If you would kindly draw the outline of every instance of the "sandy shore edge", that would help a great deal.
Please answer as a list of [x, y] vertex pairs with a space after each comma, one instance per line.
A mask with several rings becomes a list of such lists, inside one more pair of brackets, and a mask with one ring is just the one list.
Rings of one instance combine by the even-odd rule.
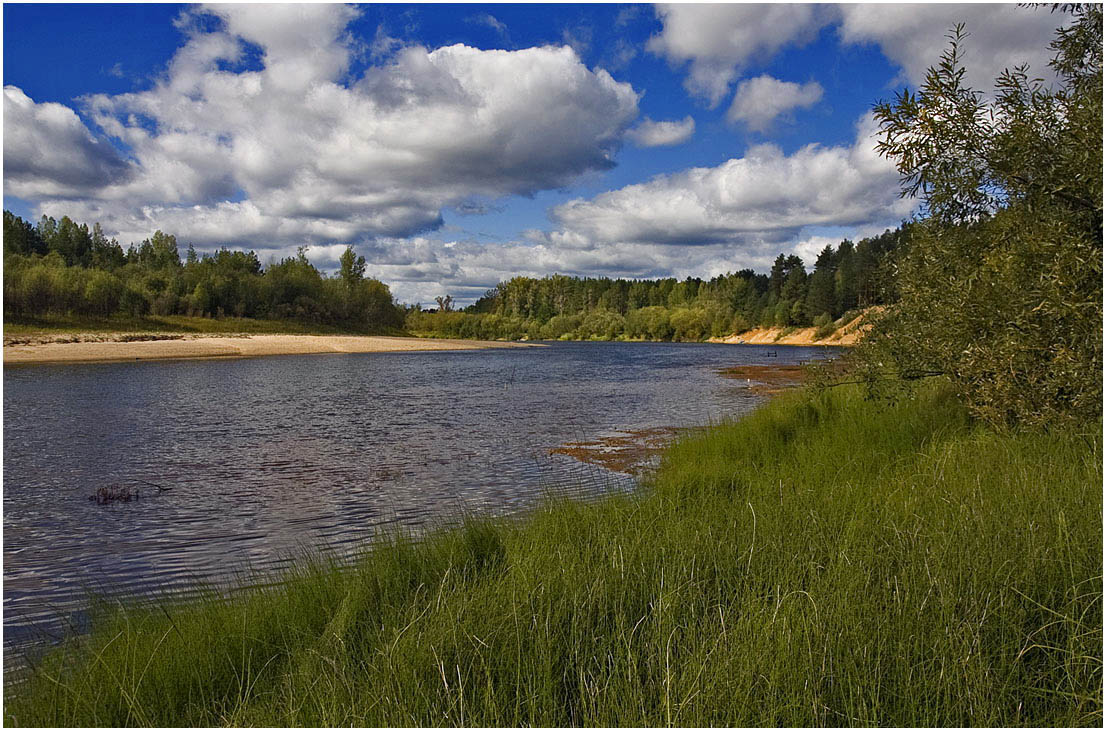
[[805, 346], [816, 345], [839, 346], [855, 346], [871, 326], [868, 320], [868, 315], [883, 308], [878, 306], [869, 308], [822, 339], [814, 338], [818, 328], [812, 327], [786, 330], [780, 327], [752, 329], [742, 333], [724, 337], [709, 338], [709, 342], [731, 344], [762, 345], [794, 345]]
[[5, 365], [152, 360], [191, 358], [248, 357], [303, 354], [468, 350], [499, 348], [542, 347], [536, 344], [487, 341], [378, 336], [280, 335], [250, 335], [245, 337], [238, 336], [208, 337], [186, 336], [180, 339], [125, 342], [64, 342], [5, 345], [3, 359]]

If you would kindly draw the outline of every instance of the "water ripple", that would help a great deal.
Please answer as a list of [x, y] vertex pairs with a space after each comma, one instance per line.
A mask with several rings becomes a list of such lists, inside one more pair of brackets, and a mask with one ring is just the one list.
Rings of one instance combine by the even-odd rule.
[[[550, 452], [550, 448], [638, 429], [700, 425], [742, 414], [760, 399], [716, 374], [719, 368], [761, 362], [762, 349], [712, 345], [567, 343], [541, 349], [464, 352], [360, 354], [4, 368], [4, 595], [5, 667], [11, 667], [27, 646], [84, 626], [89, 595], [191, 595], [198, 584], [223, 585], [238, 580], [266, 581], [309, 550], [349, 556], [388, 529], [438, 525], [463, 513], [508, 514], [523, 510], [549, 494], [564, 493], [584, 497], [633, 488], [633, 480]], [[117, 482], [141, 491], [138, 501], [100, 506], [87, 499], [97, 488]], [[779, 365], [827, 354], [825, 349], [780, 348]]]

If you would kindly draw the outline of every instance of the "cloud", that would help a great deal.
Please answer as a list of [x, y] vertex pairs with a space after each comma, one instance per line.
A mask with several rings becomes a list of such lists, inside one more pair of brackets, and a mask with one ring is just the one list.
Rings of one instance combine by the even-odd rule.
[[594, 33], [593, 28], [589, 25], [581, 24], [571, 28], [566, 27], [562, 31], [562, 42], [570, 47], [576, 52], [578, 56], [583, 57], [588, 53], [592, 45]]
[[765, 144], [750, 148], [743, 158], [731, 159], [714, 168], [694, 168], [598, 195], [590, 200], [577, 199], [555, 208], [551, 215], [560, 228], [547, 235], [547, 242], [563, 247], [585, 249], [624, 243], [684, 246], [718, 244], [778, 243], [793, 239], [802, 228], [813, 226], [854, 226], [886, 221], [896, 222], [912, 210], [913, 202], [899, 199], [898, 175], [892, 164], [877, 155], [873, 148], [874, 120], [867, 114], [859, 121], [856, 142], [850, 147], [825, 147], [812, 143], [787, 156], [777, 145]]
[[207, 11], [217, 15], [224, 21], [226, 34], [254, 44], [262, 49], [266, 80], [276, 88], [294, 91], [306, 89], [317, 83], [336, 80], [348, 68], [350, 39], [345, 30], [347, 24], [360, 15], [360, 10], [350, 5], [292, 4], [221, 4], [204, 6]]
[[823, 98], [823, 88], [814, 80], [801, 85], [793, 82], [783, 82], [766, 74], [755, 78], [741, 81], [726, 117], [731, 122], [743, 121], [750, 130], [762, 132], [766, 132], [776, 118], [796, 108], [810, 108]]
[[1006, 68], [1012, 68], [1024, 62], [1030, 63], [1033, 73], [1046, 79], [1052, 75], [1047, 65], [1052, 56], [1048, 46], [1057, 28], [1069, 19], [1065, 13], [1051, 13], [1041, 8], [1025, 8], [1010, 4], [866, 4], [840, 6], [842, 20], [838, 31], [841, 42], [847, 44], [875, 43], [889, 60], [901, 68], [904, 81], [916, 86], [922, 82], [927, 68], [935, 64], [948, 45], [947, 35], [954, 25], [963, 22], [969, 35], [963, 46], [967, 71], [966, 82], [978, 90], [989, 92], [993, 89], [994, 78]]
[[689, 115], [682, 120], [678, 121], [654, 121], [647, 117], [635, 127], [627, 131], [627, 137], [640, 147], [651, 147], [676, 145], [684, 143], [693, 136], [695, 129], [695, 120]]
[[638, 55], [638, 47], [631, 42], [623, 38], [617, 38], [614, 43], [608, 46], [601, 62], [601, 66], [611, 71], [618, 71], [626, 68]]
[[506, 24], [499, 20], [489, 13], [484, 13], [470, 18], [469, 21], [479, 25], [484, 25], [494, 30], [502, 36], [506, 36], [507, 32], [507, 28]]
[[641, 6], [635, 5], [622, 5], [615, 19], [614, 28], [623, 28], [627, 26], [632, 22], [637, 20], [641, 13]]
[[[378, 242], [375, 247], [361, 250], [369, 261], [367, 273], [386, 282], [398, 300], [408, 303], [429, 303], [438, 295], [451, 294], [462, 306], [472, 302], [500, 282], [518, 276], [540, 278], [556, 273], [574, 276], [624, 278], [698, 277], [707, 278], [748, 268], [767, 273], [778, 253], [798, 253], [810, 271], [818, 254], [826, 245], [837, 246], [844, 237], [858, 239], [862, 234], [860, 228], [843, 228], [840, 236], [802, 234], [787, 240], [749, 240], [739, 247], [726, 242], [692, 247], [679, 247], [646, 243], [616, 243], [588, 249], [562, 247], [551, 241], [488, 243], [466, 240], [444, 242], [422, 237]], [[320, 266], [337, 267], [337, 251], [329, 264], [320, 258], [321, 252], [309, 249], [308, 256]], [[881, 226], [871, 228], [869, 233], [883, 231]]]
[[455, 212], [463, 216], [486, 215], [494, 212], [496, 213], [504, 211], [503, 207], [490, 204], [484, 201], [470, 200], [460, 202], [454, 206]]
[[1036, 74], [1050, 78], [1048, 43], [1067, 16], [1040, 8], [1025, 8], [1010, 4], [847, 4], [838, 6], [801, 4], [691, 4], [657, 5], [656, 13], [664, 28], [649, 40], [646, 49], [667, 59], [673, 66], [689, 65], [685, 88], [716, 107], [743, 70], [756, 63], [766, 63], [780, 50], [790, 45], [801, 46], [813, 40], [824, 26], [836, 24], [841, 44], [877, 43], [884, 56], [903, 71], [900, 80], [917, 86], [947, 46], [947, 33], [957, 23], [964, 22], [970, 35], [965, 46], [968, 83], [981, 90], [991, 91], [994, 78], [1005, 69], [1028, 61]]
[[562, 248], [548, 242], [524, 242], [488, 243], [465, 240], [443, 242], [423, 237], [413, 237], [408, 239], [380, 241], [376, 247], [362, 250], [369, 261], [367, 273], [386, 282], [397, 299], [406, 303], [431, 302], [435, 296], [450, 294], [462, 305], [470, 303], [500, 282], [516, 276], [543, 277], [555, 273], [570, 275], [642, 278], [712, 276], [748, 267], [766, 270], [780, 249], [771, 246], [738, 250], [728, 245], [703, 246], [688, 250], [649, 244], [616, 244], [587, 250]]
[[388, 35], [383, 25], [379, 25], [372, 40], [368, 45], [368, 50], [370, 58], [374, 61], [380, 61], [388, 59], [398, 50], [404, 46], [403, 42], [399, 39]]
[[691, 63], [685, 86], [691, 93], [707, 100], [712, 108], [717, 105], [727, 93], [738, 72], [754, 61], [765, 62], [786, 45], [804, 45], [815, 38], [819, 29], [833, 18], [833, 10], [825, 6], [805, 4], [682, 4], [656, 6], [656, 14], [663, 24], [662, 31], [648, 40], [647, 50], [665, 58], [674, 66]]
[[[119, 232], [170, 230], [200, 246], [225, 243], [260, 248], [382, 237], [405, 237], [442, 225], [441, 209], [479, 196], [491, 200], [568, 186], [583, 174], [610, 168], [626, 129], [637, 116], [637, 93], [602, 70], [590, 71], [570, 47], [483, 51], [460, 44], [432, 50], [417, 46], [395, 49], [387, 62], [370, 67], [360, 78], [346, 79], [353, 42], [345, 28], [357, 11], [336, 5], [276, 6], [217, 6], [185, 14], [180, 25], [189, 34], [162, 77], [147, 91], [117, 95], [92, 95], [81, 100], [88, 118], [130, 153], [125, 165], [109, 144], [95, 140], [73, 112], [62, 105], [41, 105], [58, 123], [46, 125], [21, 109], [34, 103], [15, 89], [18, 115], [5, 111], [5, 150], [17, 164], [12, 194], [41, 198], [44, 190], [57, 200], [43, 207], [98, 221]], [[260, 51], [261, 70], [240, 68], [248, 43]], [[32, 150], [62, 150], [50, 161], [30, 156]], [[197, 13], [214, 14], [221, 23], [198, 23]]]
[[72, 109], [58, 103], [36, 103], [17, 86], [4, 86], [4, 194], [29, 199], [79, 196], [102, 187], [124, 181], [129, 172], [128, 164], [110, 144], [96, 139]]

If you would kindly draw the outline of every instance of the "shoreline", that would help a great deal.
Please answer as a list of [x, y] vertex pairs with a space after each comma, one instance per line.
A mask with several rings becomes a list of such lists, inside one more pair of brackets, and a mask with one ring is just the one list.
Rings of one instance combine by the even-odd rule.
[[536, 344], [454, 339], [431, 339], [391, 336], [293, 335], [262, 335], [187, 336], [152, 340], [114, 341], [42, 342], [4, 345], [3, 364], [8, 365], [30, 365], [60, 363], [82, 363], [204, 358], [225, 358], [337, 353], [346, 354], [392, 352], [471, 350], [526, 347], [542, 347]]
[[776, 327], [767, 328], [763, 327], [750, 329], [742, 333], [721, 337], [712, 337], [707, 341], [714, 343], [753, 345], [835, 346], [849, 347], [856, 345], [871, 326], [868, 315], [873, 312], [879, 312], [884, 308], [878, 306], [869, 308], [847, 321], [839, 321], [839, 326], [823, 338], [816, 338], [817, 327], [792, 328]]
[[[431, 726], [444, 720], [467, 726], [831, 726], [842, 718], [864, 726], [995, 726], [1072, 727], [1100, 724], [1101, 552], [1101, 493], [1100, 430], [1089, 437], [1080, 427], [1000, 433], [970, 422], [949, 388], [927, 383], [914, 399], [887, 404], [866, 400], [860, 387], [775, 399], [738, 422], [716, 425], [670, 446], [651, 490], [632, 498], [614, 493], [590, 502], [558, 501], [522, 516], [474, 517], [415, 538], [397, 531], [346, 566], [304, 558], [277, 582], [238, 585], [197, 599], [119, 601], [96, 616], [87, 636], [49, 648], [5, 695], [4, 720], [9, 727]], [[1021, 664], [1025, 642], [1049, 627], [1052, 654]], [[669, 678], [678, 678], [677, 697], [702, 696], [673, 718], [663, 700]], [[588, 697], [565, 696], [564, 678], [579, 678]], [[762, 677], [777, 679], [770, 695], [763, 694]], [[1037, 521], [1039, 536], [1020, 527]], [[1073, 692], [1050, 693], [1060, 682]]]

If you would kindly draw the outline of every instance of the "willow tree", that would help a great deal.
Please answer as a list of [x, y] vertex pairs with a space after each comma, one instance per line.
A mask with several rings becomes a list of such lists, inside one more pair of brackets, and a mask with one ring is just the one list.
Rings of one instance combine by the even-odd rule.
[[881, 130], [877, 150], [897, 164], [905, 194], [919, 197], [923, 211], [897, 271], [901, 301], [878, 323], [861, 356], [871, 374], [886, 377], [888, 369], [903, 379], [938, 373], [947, 375], [978, 415], [997, 423], [1037, 423], [1102, 414], [1102, 10], [1100, 5], [1064, 6], [1073, 22], [1059, 30], [1051, 45], [1056, 81], [1048, 85], [1023, 66], [999, 75], [991, 98], [965, 85], [961, 51], [967, 38], [962, 25], [951, 32], [949, 46], [916, 93], [905, 91], [874, 108]]

